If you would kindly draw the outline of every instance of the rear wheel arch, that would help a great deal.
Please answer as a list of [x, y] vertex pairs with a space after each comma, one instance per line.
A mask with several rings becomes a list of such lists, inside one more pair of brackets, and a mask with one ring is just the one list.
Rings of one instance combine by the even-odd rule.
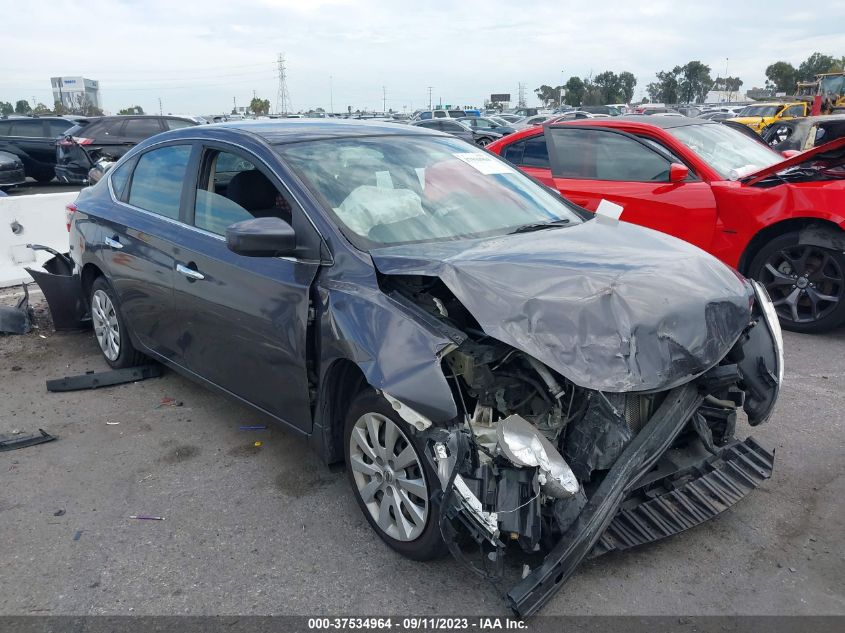
[[787, 233], [795, 231], [802, 232], [812, 229], [813, 235], [829, 240], [831, 248], [835, 243], [835, 238], [841, 240], [845, 239], [845, 231], [834, 222], [822, 219], [805, 217], [788, 219], [766, 227], [753, 236], [740, 257], [738, 268], [741, 273], [747, 276], [750, 271], [750, 266], [755, 257], [764, 246], [773, 239]]
[[105, 276], [101, 269], [94, 264], [89, 263], [84, 265], [81, 272], [80, 279], [84, 295], [86, 298], [90, 297], [93, 284], [98, 277]]

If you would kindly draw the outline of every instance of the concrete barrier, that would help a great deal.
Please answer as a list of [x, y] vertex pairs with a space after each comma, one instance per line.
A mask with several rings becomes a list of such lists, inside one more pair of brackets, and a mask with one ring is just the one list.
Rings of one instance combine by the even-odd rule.
[[48, 246], [60, 252], [68, 252], [69, 236], [67, 231], [65, 206], [76, 199], [78, 192], [55, 193], [1, 197], [0, 202], [0, 288], [33, 281], [23, 267], [40, 265], [52, 256], [44, 251], [36, 253], [27, 248], [25, 244], [34, 243]]

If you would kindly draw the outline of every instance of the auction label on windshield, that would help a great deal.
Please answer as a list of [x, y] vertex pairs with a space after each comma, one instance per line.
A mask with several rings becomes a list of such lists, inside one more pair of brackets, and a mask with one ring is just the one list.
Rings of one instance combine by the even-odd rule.
[[497, 159], [490, 155], [478, 152], [460, 152], [453, 155], [460, 160], [471, 166], [483, 174], [488, 175], [510, 173], [514, 173], [515, 170], [502, 161]]

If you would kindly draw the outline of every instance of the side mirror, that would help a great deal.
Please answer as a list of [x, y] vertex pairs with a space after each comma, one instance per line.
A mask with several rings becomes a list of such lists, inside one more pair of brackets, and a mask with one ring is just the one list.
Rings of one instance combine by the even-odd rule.
[[294, 253], [296, 246], [296, 235], [291, 225], [279, 218], [273, 217], [266, 217], [241, 221], [231, 225], [226, 230], [226, 240], [227, 246], [231, 251], [244, 256], [261, 257], [286, 256]]
[[679, 163], [671, 163], [669, 169], [669, 181], [672, 183], [679, 183], [685, 181], [689, 174], [689, 170], [687, 166]]

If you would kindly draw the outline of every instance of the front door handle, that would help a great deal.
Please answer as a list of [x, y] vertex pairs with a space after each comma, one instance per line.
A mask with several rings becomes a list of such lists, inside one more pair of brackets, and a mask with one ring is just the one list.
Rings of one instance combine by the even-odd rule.
[[206, 278], [202, 273], [197, 270], [188, 267], [181, 264], [176, 264], [176, 271], [189, 279], [189, 281], [202, 280]]
[[104, 244], [114, 249], [121, 249], [124, 247], [117, 239], [111, 238], [106, 237], [104, 240]]

